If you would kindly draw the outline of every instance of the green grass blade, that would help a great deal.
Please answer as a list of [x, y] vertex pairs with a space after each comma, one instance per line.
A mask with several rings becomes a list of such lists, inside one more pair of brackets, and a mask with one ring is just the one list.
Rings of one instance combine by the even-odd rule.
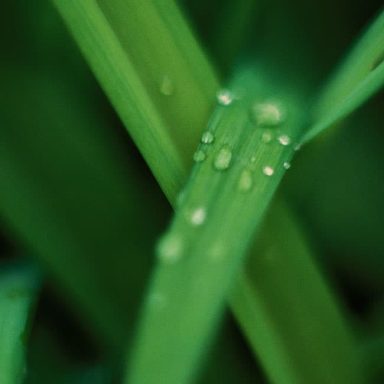
[[[154, 275], [137, 342], [137, 349], [132, 361], [131, 371], [126, 382], [134, 384], [149, 384], [157, 382], [159, 376], [168, 384], [190, 382], [224, 307], [225, 298], [244, 257], [253, 235], [284, 173], [294, 151], [295, 138], [299, 135], [302, 121], [291, 92], [287, 96], [257, 79], [263, 78], [259, 69], [257, 78], [251, 71], [242, 72], [233, 84], [233, 101], [228, 105], [219, 107], [211, 119], [208, 138], [202, 137], [202, 144], [195, 154], [195, 159], [199, 161], [183, 194], [182, 202], [169, 231], [159, 246], [160, 263]], [[277, 102], [267, 101], [279, 93], [281, 97]]]
[[79, 2], [75, 0], [53, 0], [70, 29], [100, 82], [141, 151], [147, 154], [147, 160], [168, 196], [176, 194], [175, 180], [180, 180], [182, 175], [181, 164], [187, 166], [183, 152], [191, 153], [190, 142], [196, 140], [208, 116], [217, 85], [214, 75], [183, 20], [173, 1], [147, 2], [136, 0], [95, 1]]
[[[252, 253], [259, 257], [251, 257], [241, 275], [230, 301], [235, 314], [248, 337], [258, 358], [272, 383], [287, 384], [303, 383], [320, 384], [362, 383], [357, 349], [352, 340], [337, 307], [332, 304], [334, 300], [315, 264], [300, 232], [300, 228], [285, 206], [280, 203], [271, 207]], [[279, 222], [278, 232], [275, 222]]]
[[303, 141], [307, 142], [328, 127], [345, 117], [352, 112], [383, 86], [384, 82], [384, 12], [383, 10], [356, 45], [337, 73], [325, 88], [321, 97], [314, 111], [314, 123], [304, 136]]
[[26, 370], [25, 351], [26, 334], [33, 305], [36, 299], [38, 284], [38, 280], [35, 271], [25, 268], [4, 268], [3, 264], [0, 273], [0, 382], [3, 384], [20, 384], [23, 382]]

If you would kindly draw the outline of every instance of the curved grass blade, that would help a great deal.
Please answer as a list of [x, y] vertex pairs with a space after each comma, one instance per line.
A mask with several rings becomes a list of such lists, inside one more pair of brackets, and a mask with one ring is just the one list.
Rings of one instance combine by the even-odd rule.
[[8, 266], [2, 265], [0, 272], [0, 382], [3, 384], [20, 384], [23, 382], [26, 370], [25, 353], [25, 343], [26, 335], [32, 308], [37, 296], [38, 282], [38, 278], [34, 270], [24, 267]]
[[190, 142], [195, 142], [209, 114], [212, 100], [217, 88], [217, 80], [172, 0], [143, 2], [139, 0], [90, 1], [82, 2], [74, 0], [53, 0], [70, 29], [100, 82], [140, 150], [148, 155], [146, 159], [167, 195], [176, 195], [175, 180], [180, 180], [182, 176], [181, 164], [188, 166], [182, 153], [191, 153]]
[[303, 142], [307, 142], [328, 127], [345, 117], [352, 112], [382, 87], [384, 82], [384, 12], [383, 10], [377, 18], [361, 38], [339, 70], [324, 90], [322, 95], [314, 110], [314, 123], [304, 135]]

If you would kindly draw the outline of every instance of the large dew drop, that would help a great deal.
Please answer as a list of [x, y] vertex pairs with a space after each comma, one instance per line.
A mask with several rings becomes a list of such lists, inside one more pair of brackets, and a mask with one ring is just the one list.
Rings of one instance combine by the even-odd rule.
[[266, 102], [262, 103], [256, 103], [252, 106], [251, 113], [254, 120], [258, 125], [272, 127], [280, 125], [284, 120], [284, 114], [282, 110], [281, 106], [276, 103], [270, 102]]
[[183, 242], [181, 238], [172, 234], [168, 234], [162, 238], [158, 244], [157, 249], [158, 257], [161, 262], [169, 265], [177, 263], [182, 257], [183, 249]]
[[223, 146], [219, 151], [215, 157], [214, 159], [214, 163], [213, 164], [215, 169], [219, 171], [223, 171], [229, 168], [232, 158], [232, 152], [229, 147], [225, 146]]

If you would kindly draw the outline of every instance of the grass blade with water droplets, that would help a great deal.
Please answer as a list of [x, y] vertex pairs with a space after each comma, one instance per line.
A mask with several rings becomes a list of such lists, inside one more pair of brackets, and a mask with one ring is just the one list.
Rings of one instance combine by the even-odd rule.
[[239, 75], [230, 91], [223, 92], [218, 98], [221, 105], [211, 119], [208, 132], [202, 136], [202, 143], [194, 157], [199, 163], [194, 170], [183, 195], [182, 202], [168, 233], [159, 246], [160, 263], [154, 275], [147, 305], [145, 309], [128, 382], [133, 384], [154, 383], [161, 377], [168, 384], [189, 382], [224, 307], [226, 296], [255, 231], [285, 171], [284, 163], [288, 162], [294, 151], [294, 144], [301, 127], [301, 118], [291, 92], [287, 98], [282, 93], [280, 99], [272, 101], [271, 96], [280, 93], [256, 79], [251, 71]]

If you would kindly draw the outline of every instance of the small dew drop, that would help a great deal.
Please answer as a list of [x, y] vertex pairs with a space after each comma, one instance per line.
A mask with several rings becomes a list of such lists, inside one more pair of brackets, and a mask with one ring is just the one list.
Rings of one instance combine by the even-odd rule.
[[191, 212], [189, 219], [191, 224], [194, 226], [199, 226], [203, 224], [205, 222], [206, 218], [206, 212], [205, 208], [201, 207], [199, 207]]
[[262, 136], [261, 137], [262, 142], [265, 143], [270, 143], [272, 141], [273, 137], [273, 136], [272, 132], [267, 130], [268, 131], [263, 132]]
[[207, 131], [203, 133], [201, 137], [201, 143], [205, 144], [209, 144], [213, 143], [214, 139], [214, 135], [211, 132]]
[[153, 292], [149, 297], [148, 299], [150, 307], [154, 309], [162, 309], [166, 306], [167, 302], [167, 300], [164, 294], [157, 292]]
[[226, 249], [222, 243], [215, 243], [208, 251], [208, 255], [211, 261], [212, 260], [214, 262], [219, 262], [223, 260], [225, 256], [225, 249]]
[[251, 171], [246, 169], [247, 170], [243, 170], [240, 176], [239, 180], [238, 187], [241, 192], [247, 192], [251, 190], [253, 183], [252, 173]]
[[257, 159], [256, 156], [252, 156], [250, 160], [251, 163], [255, 163]]
[[279, 143], [284, 146], [288, 146], [291, 142], [291, 138], [287, 135], [280, 135], [278, 138]]
[[199, 149], [194, 153], [193, 158], [193, 160], [197, 163], [202, 162], [206, 159], [206, 155], [205, 152], [200, 149]]
[[264, 126], [268, 126], [273, 127], [281, 124], [284, 120], [284, 114], [281, 107], [277, 103], [269, 102], [265, 102], [263, 103], [255, 103], [252, 108], [252, 114], [253, 118], [258, 125]]
[[169, 76], [165, 75], [162, 79], [160, 85], [160, 92], [165, 96], [169, 96], [173, 95], [174, 91], [174, 85], [172, 81]]
[[284, 162], [283, 165], [284, 169], [287, 170], [291, 168], [291, 166], [290, 162]]
[[179, 207], [183, 204], [185, 197], [185, 190], [183, 190], [177, 195], [176, 202], [177, 207]]
[[223, 171], [229, 168], [232, 158], [232, 154], [231, 150], [227, 146], [223, 146], [219, 151], [214, 159], [214, 163], [213, 164], [215, 169], [219, 171]]
[[272, 176], [274, 173], [274, 169], [270, 166], [265, 166], [263, 169], [263, 171], [264, 175], [268, 176]]
[[233, 101], [234, 98], [232, 92], [226, 89], [221, 89], [223, 90], [218, 91], [217, 96], [217, 102], [221, 105], [226, 106], [230, 105]]
[[295, 151], [299, 151], [300, 150], [302, 146], [301, 143], [299, 143], [295, 145], [294, 149]]
[[157, 247], [157, 251], [159, 259], [162, 262], [169, 265], [174, 264], [180, 260], [182, 256], [183, 248], [183, 243], [181, 238], [177, 236], [173, 235], [165, 235], [160, 241]]

